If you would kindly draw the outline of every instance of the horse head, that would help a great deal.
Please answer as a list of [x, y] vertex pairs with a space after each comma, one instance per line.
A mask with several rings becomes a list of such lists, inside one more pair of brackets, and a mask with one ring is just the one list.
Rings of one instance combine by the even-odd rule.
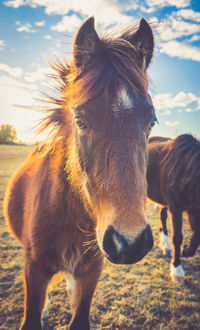
[[94, 18], [89, 18], [79, 30], [74, 43], [73, 60], [68, 78], [68, 85], [69, 101], [66, 106], [72, 111], [72, 134], [69, 140], [68, 160], [66, 165], [71, 185], [79, 190], [84, 204], [94, 222], [99, 247], [102, 252], [111, 262], [123, 264], [134, 263], [143, 258], [153, 246], [153, 240], [151, 228], [147, 221], [145, 213], [145, 203], [147, 191], [146, 177], [148, 136], [156, 120], [154, 108], [148, 92], [148, 80], [146, 70], [152, 58], [154, 44], [152, 31], [148, 23], [142, 19], [138, 28], [128, 30], [118, 37], [105, 37], [100, 39], [94, 27]]

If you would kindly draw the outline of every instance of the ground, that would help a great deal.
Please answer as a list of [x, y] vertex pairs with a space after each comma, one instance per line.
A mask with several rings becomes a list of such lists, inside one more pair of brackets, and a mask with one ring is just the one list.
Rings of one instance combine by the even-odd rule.
[[[131, 329], [200, 329], [200, 248], [192, 259], [181, 259], [186, 274], [184, 285], [172, 283], [170, 279], [169, 265], [170, 259], [162, 256], [158, 246], [158, 218], [157, 211], [153, 204], [148, 201], [147, 206], [147, 215], [153, 230], [155, 242], [153, 250], [140, 262], [134, 265], [114, 265], [105, 260], [105, 266], [93, 299], [91, 310], [91, 329], [118, 329], [122, 330]], [[19, 328], [20, 321], [23, 315], [23, 284], [22, 280], [23, 258], [23, 252], [20, 246], [13, 237], [9, 234], [5, 224], [2, 212], [2, 204], [4, 192], [10, 176], [26, 157], [31, 150], [30, 146], [0, 146], [0, 225], [0, 269], [1, 273], [0, 286], [0, 329], [7, 330], [15, 330]], [[49, 320], [50, 330], [67, 329], [71, 316], [69, 302], [65, 288], [67, 284], [63, 281], [50, 290], [51, 302], [49, 306], [50, 316]], [[188, 243], [191, 233], [187, 222], [187, 218], [185, 215], [183, 228], [184, 244]]]

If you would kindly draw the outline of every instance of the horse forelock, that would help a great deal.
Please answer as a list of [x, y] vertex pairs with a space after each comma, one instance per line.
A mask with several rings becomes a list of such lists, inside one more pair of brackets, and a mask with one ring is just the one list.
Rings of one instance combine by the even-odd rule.
[[100, 53], [95, 55], [93, 61], [86, 67], [85, 71], [81, 72], [79, 67], [78, 69], [72, 65], [70, 73], [68, 77], [68, 84], [64, 94], [67, 101], [74, 107], [81, 105], [103, 93], [106, 102], [110, 96], [110, 90], [116, 94], [122, 84], [128, 85], [138, 94], [144, 97], [147, 93], [148, 81], [146, 73], [139, 67], [137, 49], [131, 44], [125, 40], [120, 38], [112, 39], [108, 37], [101, 40], [101, 49]]

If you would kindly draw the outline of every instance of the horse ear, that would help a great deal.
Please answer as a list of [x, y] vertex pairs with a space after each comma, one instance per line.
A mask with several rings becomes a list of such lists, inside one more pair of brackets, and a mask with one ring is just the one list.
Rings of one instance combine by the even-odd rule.
[[153, 55], [154, 43], [154, 39], [153, 32], [150, 26], [147, 21], [143, 18], [140, 21], [139, 27], [137, 31], [134, 34], [130, 35], [124, 36], [128, 41], [136, 47], [140, 57], [140, 63], [139, 63], [143, 70], [147, 69], [149, 65]]
[[99, 47], [100, 47], [100, 40], [95, 30], [94, 25], [94, 17], [90, 17], [90, 18], [86, 20], [80, 28], [75, 39], [74, 46], [73, 57], [74, 55], [74, 60], [76, 67], [83, 67], [83, 68], [88, 65], [87, 64], [91, 62], [92, 59], [97, 52]]

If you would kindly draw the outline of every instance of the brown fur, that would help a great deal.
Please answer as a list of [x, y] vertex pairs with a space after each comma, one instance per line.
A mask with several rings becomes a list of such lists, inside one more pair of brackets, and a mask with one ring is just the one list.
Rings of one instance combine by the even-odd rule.
[[[148, 197], [164, 206], [168, 206], [172, 216], [172, 234], [173, 252], [172, 263], [176, 268], [180, 263], [180, 247], [182, 240], [181, 225], [182, 227], [182, 212], [185, 211], [188, 213], [190, 223], [193, 234], [189, 247], [185, 247], [183, 253], [185, 257], [194, 255], [197, 248], [200, 243], [200, 162], [200, 142], [192, 136], [188, 134], [183, 134], [174, 139], [170, 139], [159, 137], [151, 137], [149, 143], [149, 156], [147, 176], [148, 186]], [[164, 231], [167, 236], [166, 221], [166, 214], [161, 219], [161, 224], [160, 231]], [[163, 208], [163, 215], [165, 213]]]
[[[116, 39], [109, 38], [99, 39], [92, 25], [92, 19], [89, 19], [81, 28], [75, 40], [74, 59], [70, 65], [53, 65], [57, 73], [56, 79], [60, 81], [61, 98], [49, 98], [58, 106], [47, 111], [46, 118], [41, 121], [40, 130], [51, 129], [53, 133], [52, 141], [36, 147], [26, 161], [13, 177], [8, 188], [4, 204], [5, 216], [12, 232], [22, 244], [25, 251], [25, 314], [22, 329], [41, 329], [41, 313], [44, 303], [46, 288], [51, 277], [59, 271], [70, 273], [75, 278], [75, 286], [72, 297], [73, 314], [70, 329], [89, 329], [89, 308], [94, 290], [101, 272], [104, 250], [104, 235], [107, 228], [111, 225], [132, 244], [137, 236], [145, 228], [146, 221], [144, 209], [146, 193], [146, 164], [147, 140], [149, 132], [149, 123], [154, 116], [154, 110], [147, 92], [147, 74], [141, 67], [142, 58], [138, 62], [138, 49], [133, 36], [133, 41], [128, 41], [120, 37]], [[116, 117], [112, 109], [112, 104], [118, 96], [120, 89], [128, 87], [132, 93], [130, 97], [138, 102], [128, 117], [123, 114], [125, 109]], [[76, 123], [77, 114], [87, 122], [87, 129], [81, 129]], [[141, 25], [149, 31], [145, 32], [152, 38], [152, 33], [146, 22], [142, 21]]]
[[[173, 193], [173, 201], [177, 207], [184, 211], [198, 208], [199, 204], [200, 188], [200, 142], [190, 135], [185, 134], [179, 136], [173, 140], [165, 138], [154, 137], [149, 139], [149, 151], [148, 178], [149, 190], [148, 195], [155, 201], [167, 206], [170, 199], [169, 195]], [[159, 181], [159, 189], [157, 189], [157, 184]]]

